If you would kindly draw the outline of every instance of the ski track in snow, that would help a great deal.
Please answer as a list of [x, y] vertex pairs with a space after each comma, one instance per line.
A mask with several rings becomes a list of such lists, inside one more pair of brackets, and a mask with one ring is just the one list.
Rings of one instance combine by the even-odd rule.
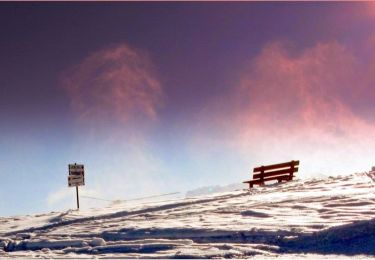
[[347, 176], [330, 177], [325, 179], [297, 180], [291, 182], [257, 187], [251, 190], [243, 190], [161, 202], [133, 203], [126, 202], [111, 205], [105, 208], [80, 211], [53, 212], [45, 214], [0, 218], [0, 257], [32, 257], [97, 258], [217, 258], [262, 258], [269, 257], [330, 258], [355, 256], [362, 258], [370, 258], [375, 256], [375, 193], [375, 177], [368, 173], [360, 173]]

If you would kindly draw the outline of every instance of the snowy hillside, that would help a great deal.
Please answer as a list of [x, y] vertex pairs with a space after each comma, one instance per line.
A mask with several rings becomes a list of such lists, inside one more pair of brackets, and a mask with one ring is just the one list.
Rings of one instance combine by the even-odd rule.
[[292, 182], [254, 188], [250, 191], [243, 190], [161, 202], [136, 203], [125, 202], [112, 205], [105, 208], [80, 211], [55, 212], [31, 216], [0, 218], [0, 256], [39, 257], [104, 257], [187, 258], [225, 257], [235, 258], [284, 256], [289, 257], [327, 257], [360, 255], [364, 257], [375, 256], [375, 213], [375, 176], [366, 173], [352, 175]]

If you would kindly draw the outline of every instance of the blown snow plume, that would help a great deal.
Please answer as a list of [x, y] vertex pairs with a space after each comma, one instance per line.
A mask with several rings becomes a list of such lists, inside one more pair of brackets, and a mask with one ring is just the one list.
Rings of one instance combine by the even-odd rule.
[[[109, 47], [92, 53], [86, 57], [78, 64], [69, 68], [62, 73], [62, 82], [68, 96], [73, 114], [76, 119], [74, 142], [70, 156], [74, 160], [82, 160], [89, 170], [88, 176], [89, 184], [86, 190], [82, 188], [83, 194], [97, 196], [112, 199], [127, 196], [140, 196], [151, 193], [160, 193], [162, 181], [158, 182], [154, 179], [163, 180], [160, 176], [162, 172], [159, 159], [154, 155], [151, 149], [147, 144], [148, 135], [158, 118], [158, 110], [163, 104], [163, 90], [157, 76], [156, 69], [151, 59], [145, 51], [130, 47], [126, 43]], [[58, 188], [49, 195], [47, 204], [61, 207], [69, 204], [69, 196], [70, 192], [63, 184]]]
[[93, 53], [88, 56], [79, 64], [74, 66], [65, 72], [63, 76], [63, 84], [71, 101], [71, 107], [81, 120], [92, 123], [97, 124], [107, 120], [113, 122], [123, 124], [130, 120], [139, 118], [144, 119], [155, 119], [157, 116], [157, 109], [161, 106], [163, 93], [161, 86], [155, 74], [153, 64], [147, 55], [140, 50], [134, 49], [125, 44], [122, 44], [117, 46], [101, 50]]
[[288, 160], [292, 158], [300, 158], [303, 164], [302, 171], [313, 172], [347, 173], [360, 169], [366, 169], [373, 163], [368, 155], [375, 153], [375, 122], [368, 117], [369, 111], [373, 111], [375, 94], [372, 90], [375, 80], [371, 68], [375, 62], [375, 57], [370, 55], [364, 63], [347, 47], [337, 42], [320, 43], [298, 52], [292, 51], [286, 44], [276, 43], [267, 44], [241, 73], [237, 84], [231, 87], [231, 94], [217, 100], [206, 110], [204, 117], [209, 117], [216, 124], [215, 128], [223, 130], [220, 134], [226, 133], [227, 145], [235, 150], [241, 150], [243, 155], [252, 159], [254, 164]]

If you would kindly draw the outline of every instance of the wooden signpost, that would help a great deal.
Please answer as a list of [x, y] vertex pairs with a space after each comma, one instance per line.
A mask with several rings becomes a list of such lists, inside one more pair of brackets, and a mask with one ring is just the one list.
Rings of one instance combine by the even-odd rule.
[[84, 165], [80, 165], [75, 163], [76, 164], [69, 164], [68, 167], [69, 168], [68, 185], [70, 187], [76, 187], [77, 207], [78, 211], [79, 209], [79, 199], [78, 186], [83, 186], [85, 185], [84, 170]]

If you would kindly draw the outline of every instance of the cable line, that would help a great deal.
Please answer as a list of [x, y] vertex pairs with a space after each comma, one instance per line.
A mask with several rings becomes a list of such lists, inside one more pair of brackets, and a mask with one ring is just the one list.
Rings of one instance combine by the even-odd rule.
[[[166, 196], [178, 194], [181, 192], [174, 192], [172, 193], [161, 194], [144, 197], [134, 198], [133, 199], [121, 200], [120, 201], [131, 201], [141, 200], [149, 198], [153, 198]], [[81, 197], [89, 199], [99, 200], [104, 201], [112, 202], [119, 201], [119, 199], [111, 200], [100, 198], [89, 196], [87, 196], [81, 195]]]
[[115, 200], [111, 200], [99, 198], [88, 196], [81, 195], [81, 197], [90, 199], [99, 200], [111, 202]]

